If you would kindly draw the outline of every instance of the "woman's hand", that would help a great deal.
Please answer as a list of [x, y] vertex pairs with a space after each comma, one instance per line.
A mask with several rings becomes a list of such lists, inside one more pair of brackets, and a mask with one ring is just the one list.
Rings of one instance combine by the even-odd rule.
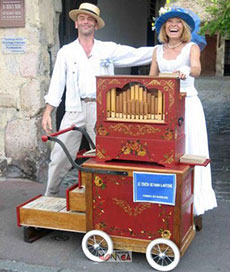
[[174, 72], [178, 74], [179, 79], [184, 80], [187, 78], [186, 74], [185, 74], [182, 72], [178, 70], [179, 71], [176, 71]]
[[190, 67], [185, 65], [186, 66], [183, 66], [177, 70], [175, 71], [178, 75], [179, 79], [184, 80], [190, 75], [191, 69]]

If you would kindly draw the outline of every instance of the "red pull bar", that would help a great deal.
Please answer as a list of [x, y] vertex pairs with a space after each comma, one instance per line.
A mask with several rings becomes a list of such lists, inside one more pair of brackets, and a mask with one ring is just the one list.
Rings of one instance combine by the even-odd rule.
[[72, 130], [74, 130], [75, 126], [75, 125], [70, 126], [72, 127], [67, 128], [51, 134], [47, 135], [43, 135], [41, 138], [43, 142], [47, 142], [49, 137], [55, 137], [62, 134]]

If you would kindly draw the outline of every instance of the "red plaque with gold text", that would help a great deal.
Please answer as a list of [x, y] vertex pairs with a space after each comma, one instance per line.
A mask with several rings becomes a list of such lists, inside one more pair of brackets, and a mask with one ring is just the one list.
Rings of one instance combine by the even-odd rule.
[[24, 27], [25, 25], [25, 11], [24, 0], [0, 0], [0, 27]]

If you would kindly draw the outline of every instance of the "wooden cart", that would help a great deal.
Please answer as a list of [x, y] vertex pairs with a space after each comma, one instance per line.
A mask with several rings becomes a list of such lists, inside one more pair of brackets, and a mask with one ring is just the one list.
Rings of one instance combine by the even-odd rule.
[[[193, 220], [193, 167], [182, 165], [169, 169], [162, 167], [154, 167], [150, 164], [142, 164], [126, 162], [106, 163], [98, 162], [94, 159], [90, 159], [83, 164], [84, 168], [96, 170], [94, 173], [81, 172], [81, 176], [82, 184], [80, 188], [75, 184], [66, 191], [66, 198], [58, 198], [38, 196], [17, 207], [18, 226], [24, 226], [24, 230], [28, 232], [32, 228], [62, 230], [66, 231], [86, 233], [82, 242], [82, 248], [86, 256], [93, 261], [106, 261], [115, 249], [146, 253], [147, 260], [152, 267], [160, 271], [169, 271], [177, 266], [181, 256], [185, 253], [195, 234], [195, 230]], [[145, 173], [172, 174], [176, 176], [176, 192], [175, 205], [167, 205], [148, 202], [133, 202], [133, 172], [138, 173]], [[105, 170], [114, 171], [114, 175], [97, 173], [97, 170]], [[127, 172], [127, 175], [116, 175], [118, 171]]]
[[[170, 271], [176, 267], [195, 235], [195, 230], [193, 218], [193, 192], [194, 166], [182, 164], [178, 161], [184, 152], [184, 96], [179, 96], [179, 80], [174, 78], [124, 77], [102, 77], [97, 79], [97, 101], [98, 111], [97, 134], [97, 144], [96, 148], [83, 129], [74, 126], [50, 136], [44, 136], [43, 141], [52, 140], [60, 144], [72, 164], [78, 171], [79, 180], [78, 185], [74, 185], [66, 190], [66, 198], [57, 198], [38, 196], [17, 207], [17, 215], [18, 225], [24, 227], [26, 240], [33, 241], [29, 234], [32, 229], [50, 229], [86, 233], [82, 241], [82, 248], [86, 256], [91, 260], [101, 262], [109, 259], [114, 249], [146, 253], [147, 262], [155, 269], [161, 271]], [[127, 86], [134, 86], [138, 86], [139, 97], [144, 100], [143, 85], [146, 89], [146, 96], [150, 93], [158, 103], [160, 111], [156, 112], [150, 107], [150, 116], [146, 109], [146, 117], [140, 107], [144, 105], [144, 101], [138, 101], [138, 112], [130, 112], [136, 115], [126, 119], [127, 109], [120, 115], [114, 115], [114, 101], [110, 99], [117, 91], [117, 97], [128, 99]], [[90, 143], [96, 150], [96, 155], [86, 161], [80, 166], [73, 161], [62, 142], [54, 136], [72, 130], [79, 130], [86, 136]], [[154, 186], [164, 187], [168, 176], [173, 177], [174, 182], [171, 187], [174, 198], [171, 202], [164, 202], [165, 197], [158, 191], [152, 191]], [[149, 198], [149, 201], [135, 196], [140, 193], [136, 179], [136, 177], [148, 177], [142, 184], [148, 184], [149, 190], [141, 195]], [[137, 152], [138, 145], [143, 148]], [[141, 130], [140, 134], [137, 129]]]

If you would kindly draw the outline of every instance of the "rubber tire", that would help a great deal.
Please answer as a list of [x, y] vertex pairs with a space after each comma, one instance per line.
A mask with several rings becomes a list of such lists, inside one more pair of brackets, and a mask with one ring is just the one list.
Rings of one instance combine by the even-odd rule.
[[[149, 244], [146, 250], [146, 257], [148, 262], [151, 267], [159, 271], [170, 271], [174, 269], [178, 264], [180, 260], [180, 252], [176, 244], [170, 240], [161, 238], [158, 238], [149, 243]], [[153, 248], [159, 244], [163, 244], [168, 246], [169, 247], [170, 247], [174, 254], [174, 259], [170, 264], [163, 266], [165, 265], [161, 265], [154, 261], [154, 260], [151, 253]]]
[[[98, 230], [91, 230], [85, 234], [82, 240], [82, 249], [87, 258], [95, 262], [101, 262], [105, 261], [109, 258], [113, 251], [113, 243], [109, 235], [102, 231]], [[94, 237], [95, 236], [100, 236], [107, 244], [107, 250], [103, 256], [97, 256], [91, 253], [88, 247], [88, 241], [89, 239]]]

